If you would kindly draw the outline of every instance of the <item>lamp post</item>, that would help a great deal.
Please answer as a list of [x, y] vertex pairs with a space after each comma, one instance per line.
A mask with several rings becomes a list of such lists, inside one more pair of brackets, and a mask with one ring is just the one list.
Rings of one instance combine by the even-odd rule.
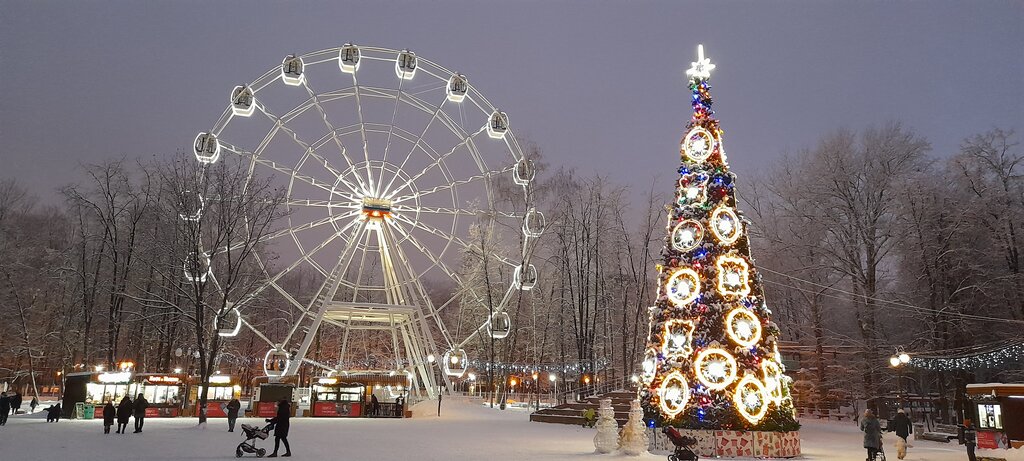
[[550, 373], [548, 379], [552, 383], [553, 401], [553, 405], [556, 406], [558, 405], [557, 396], [557, 375], [554, 373]]
[[897, 371], [897, 399], [899, 408], [903, 408], [903, 402], [904, 398], [903, 393], [903, 387], [902, 383], [903, 379], [903, 370], [905, 365], [909, 364], [911, 357], [902, 348], [898, 348], [895, 355], [891, 356], [889, 359], [890, 366]]

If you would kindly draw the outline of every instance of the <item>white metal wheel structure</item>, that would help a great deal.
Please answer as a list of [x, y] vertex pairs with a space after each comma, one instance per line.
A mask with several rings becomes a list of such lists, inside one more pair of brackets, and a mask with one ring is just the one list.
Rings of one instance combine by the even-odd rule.
[[[497, 317], [520, 292], [532, 288], [538, 276], [529, 256], [546, 223], [543, 215], [530, 206], [533, 169], [509, 128], [509, 116], [494, 107], [466, 77], [407, 51], [349, 45], [288, 57], [250, 84], [226, 88], [229, 104], [213, 128], [196, 136], [196, 160], [210, 164], [234, 155], [249, 165], [250, 175], [270, 176], [286, 190], [287, 223], [264, 239], [276, 258], [261, 254], [256, 257], [267, 278], [257, 291], [234, 305], [240, 322], [269, 344], [263, 364], [268, 377], [295, 375], [304, 362], [338, 373], [369, 370], [407, 374], [411, 390], [433, 396], [438, 388], [437, 373], [451, 389], [449, 377], [462, 374], [467, 358], [463, 347], [477, 335], [491, 333], [487, 314], [478, 319], [479, 326], [456, 338], [445, 324], [442, 311], [454, 304], [478, 302]], [[471, 253], [508, 275], [507, 286], [491, 297], [459, 271]], [[257, 318], [265, 314], [249, 305], [260, 299], [262, 304], [286, 305], [295, 320], [270, 332]], [[476, 243], [474, 235], [497, 235], [516, 248], [512, 253]], [[338, 349], [323, 353], [317, 335], [331, 335]], [[311, 274], [317, 286], [305, 287], [296, 281]]]

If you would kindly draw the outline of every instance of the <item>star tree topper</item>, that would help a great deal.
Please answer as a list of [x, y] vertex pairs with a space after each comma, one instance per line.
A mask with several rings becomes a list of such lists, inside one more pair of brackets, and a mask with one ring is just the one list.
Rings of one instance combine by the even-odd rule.
[[688, 77], [699, 79], [706, 79], [710, 78], [710, 73], [716, 66], [712, 64], [709, 58], [705, 58], [703, 45], [701, 43], [698, 47], [698, 57], [697, 61], [691, 63], [691, 67], [685, 72]]

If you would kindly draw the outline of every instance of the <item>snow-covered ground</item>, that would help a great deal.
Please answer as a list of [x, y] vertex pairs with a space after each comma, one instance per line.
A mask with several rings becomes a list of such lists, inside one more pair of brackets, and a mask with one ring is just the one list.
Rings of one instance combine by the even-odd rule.
[[[492, 410], [481, 405], [453, 398], [444, 400], [441, 418], [436, 417], [436, 402], [422, 402], [414, 408], [414, 418], [405, 420], [294, 418], [289, 438], [295, 460], [480, 460], [495, 461], [528, 460], [566, 460], [577, 461], [615, 459], [665, 460], [665, 456], [649, 454], [639, 458], [593, 454], [594, 429], [529, 422], [526, 410]], [[103, 435], [101, 420], [80, 421], [65, 420], [48, 425], [43, 414], [13, 416], [0, 431], [0, 459], [26, 461], [34, 460], [49, 461], [64, 459], [107, 461], [128, 460], [185, 460], [234, 458], [234, 448], [242, 439], [240, 430], [228, 434], [225, 419], [215, 419], [204, 429], [197, 428], [193, 418], [147, 419], [143, 434]], [[801, 434], [804, 459], [838, 461], [860, 461], [865, 459], [861, 433], [850, 423], [805, 421]], [[948, 461], [967, 459], [963, 448], [957, 445], [918, 441], [911, 450], [907, 460]], [[890, 445], [895, 436], [886, 434], [887, 454], [895, 461], [895, 449]], [[238, 423], [262, 424], [262, 420], [243, 418]], [[272, 449], [273, 441], [258, 441], [258, 446]]]

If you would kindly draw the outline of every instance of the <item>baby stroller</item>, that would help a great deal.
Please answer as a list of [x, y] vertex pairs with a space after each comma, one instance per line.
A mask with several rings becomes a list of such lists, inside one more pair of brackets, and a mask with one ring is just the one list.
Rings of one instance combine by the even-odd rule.
[[257, 457], [262, 458], [266, 453], [266, 449], [256, 447], [255, 442], [257, 439], [264, 440], [269, 436], [269, 432], [273, 429], [273, 422], [262, 428], [253, 425], [243, 424], [241, 426], [245, 440], [236, 447], [236, 457], [242, 457], [244, 453], [255, 453]]
[[697, 442], [695, 438], [683, 436], [673, 427], [668, 426], [662, 429], [663, 433], [668, 437], [675, 447], [674, 452], [668, 456], [668, 461], [699, 461], [697, 454], [690, 448], [695, 446]]

